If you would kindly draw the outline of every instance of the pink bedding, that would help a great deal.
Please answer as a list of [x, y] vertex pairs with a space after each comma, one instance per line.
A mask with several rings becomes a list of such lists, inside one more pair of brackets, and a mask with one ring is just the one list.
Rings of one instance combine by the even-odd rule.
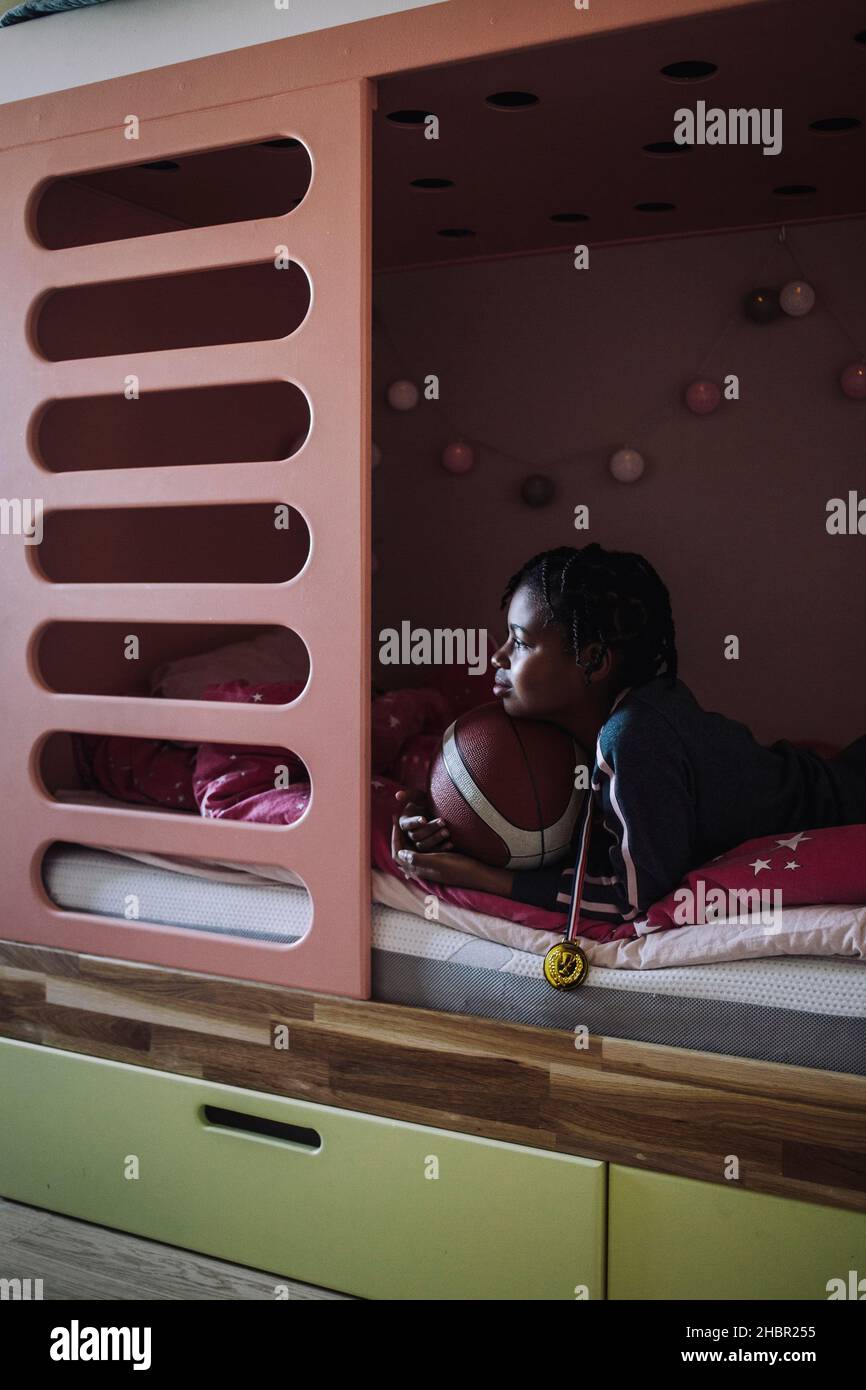
[[[77, 746], [84, 783], [125, 801], [199, 813], [204, 816], [286, 825], [300, 818], [309, 803], [310, 787], [302, 761], [281, 749], [213, 744], [194, 746], [128, 738], [79, 736]], [[687, 925], [694, 929], [749, 912], [748, 902], [761, 906], [866, 902], [866, 825], [828, 830], [793, 829], [790, 835], [752, 841], [689, 873], [680, 889], [652, 907], [646, 918], [616, 929], [602, 923], [583, 923], [582, 938], [599, 943], [627, 942]], [[393, 862], [390, 846], [396, 789], [425, 786], [429, 764], [441, 741], [442, 732], [459, 712], [488, 698], [468, 676], [458, 680], [443, 671], [439, 687], [402, 690], [376, 696], [372, 708], [371, 857], [374, 868], [405, 883], [407, 875]], [[488, 894], [414, 881], [428, 904], [432, 897], [460, 912], [483, 914], [549, 933], [562, 933], [566, 916]], [[242, 680], [207, 686], [202, 699], [286, 705], [304, 688], [299, 681], [254, 685]], [[763, 901], [737, 895], [765, 889]], [[772, 917], [763, 930], [772, 931]]]
[[703, 925], [718, 919], [760, 914], [770, 928], [786, 908], [814, 904], [866, 904], [866, 825], [859, 824], [753, 839], [702, 866], [690, 870], [677, 890], [650, 907], [644, 927], [638, 927], [638, 934], [682, 926]]

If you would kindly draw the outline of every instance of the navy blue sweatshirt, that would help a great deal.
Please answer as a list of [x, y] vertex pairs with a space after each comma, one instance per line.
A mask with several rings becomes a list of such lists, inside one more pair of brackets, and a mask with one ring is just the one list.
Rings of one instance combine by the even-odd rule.
[[[664, 676], [620, 692], [598, 736], [592, 778], [592, 820], [585, 841], [586, 862], [579, 915], [616, 925], [643, 917], [651, 906], [679, 886], [688, 871], [754, 837], [866, 822], [866, 735], [830, 762], [783, 739], [768, 747], [758, 744], [746, 725], [702, 708], [682, 680], [670, 685]], [[580, 817], [574, 840], [577, 864], [515, 873], [512, 894], [515, 899], [557, 912], [568, 911], [576, 875], [580, 877]]]

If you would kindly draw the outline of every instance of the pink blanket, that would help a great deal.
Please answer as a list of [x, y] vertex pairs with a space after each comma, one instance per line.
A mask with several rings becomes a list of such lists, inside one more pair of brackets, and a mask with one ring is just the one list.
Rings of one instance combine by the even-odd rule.
[[[287, 825], [300, 818], [309, 803], [310, 787], [303, 763], [283, 749], [202, 743], [198, 748], [152, 740], [82, 736], [78, 741], [80, 771], [86, 786], [97, 787], [122, 800], [198, 812], [205, 817]], [[406, 876], [391, 857], [392, 816], [397, 808], [395, 793], [399, 788], [425, 787], [429, 765], [440, 745], [442, 732], [459, 713], [489, 699], [488, 685], [444, 671], [438, 688], [405, 689], [376, 696], [372, 707], [371, 865], [403, 881]], [[564, 915], [487, 894], [424, 883], [423, 891], [455, 907], [479, 911], [544, 931], [562, 931]], [[241, 680], [207, 686], [200, 698], [236, 703], [287, 704], [300, 694], [302, 683], [274, 683], [255, 686]]]
[[[304, 763], [284, 749], [217, 744], [194, 746], [128, 738], [80, 736], [77, 745], [83, 781], [125, 801], [158, 805], [173, 810], [197, 810], [204, 817], [289, 825], [301, 816], [309, 803], [310, 787]], [[594, 942], [615, 942], [690, 925], [699, 926], [719, 916], [720, 890], [735, 904], [738, 889], [779, 889], [785, 906], [807, 903], [866, 903], [866, 825], [817, 832], [793, 827], [789, 843], [754, 841], [689, 874], [682, 887], [692, 892], [685, 911], [675, 893], [650, 909], [646, 920], [614, 928], [603, 923], [583, 922], [580, 935]], [[438, 688], [405, 689], [376, 696], [372, 708], [371, 856], [373, 867], [403, 881], [407, 877], [391, 856], [392, 817], [396, 809], [395, 792], [402, 787], [425, 787], [430, 762], [440, 745], [442, 732], [460, 712], [488, 699], [469, 677], [460, 684], [443, 680]], [[566, 916], [497, 896], [414, 880], [423, 893], [457, 908], [478, 912], [537, 929], [562, 933]], [[237, 703], [288, 704], [300, 693], [303, 684], [286, 682], [256, 685], [240, 680], [208, 686], [201, 698]], [[715, 888], [717, 897], [706, 912], [708, 893]], [[769, 860], [768, 869], [754, 870], [755, 861]], [[785, 866], [802, 861], [802, 874]]]
[[[193, 793], [201, 815], [216, 819], [244, 820], [256, 823], [289, 824], [301, 817], [309, 802], [309, 783], [304, 763], [285, 749], [213, 744], [201, 744], [198, 750], [192, 774]], [[244, 681], [234, 681], [207, 687], [203, 699], [235, 703], [288, 704], [303, 690], [303, 683], [274, 683], [255, 687]]]

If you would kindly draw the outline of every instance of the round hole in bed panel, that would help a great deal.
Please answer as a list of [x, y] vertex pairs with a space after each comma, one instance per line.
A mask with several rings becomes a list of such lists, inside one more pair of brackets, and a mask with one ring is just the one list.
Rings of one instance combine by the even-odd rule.
[[239, 462], [279, 461], [291, 458], [304, 445], [310, 431], [311, 411], [308, 399], [302, 388], [289, 381], [266, 381], [174, 390], [143, 391], [138, 400], [128, 400], [120, 390], [106, 395], [52, 399], [40, 407], [31, 423], [33, 453], [49, 472], [58, 473], [114, 468], [162, 467]]
[[386, 114], [386, 119], [397, 127], [410, 128], [415, 128], [423, 124], [431, 113], [420, 109], [398, 109]]
[[[54, 906], [93, 917], [121, 917], [131, 926], [139, 925], [169, 926], [213, 936], [245, 939], [289, 949], [305, 937], [313, 922], [313, 901], [304, 880], [291, 869], [277, 865], [243, 867], [197, 857], [179, 867], [171, 857], [122, 849], [94, 847], [57, 840], [45, 849], [38, 872], [45, 895]], [[106, 928], [106, 949], [115, 956], [122, 941], [107, 934], [125, 928]], [[57, 943], [62, 945], [62, 919]], [[181, 848], [177, 853], [188, 861]]]
[[310, 531], [301, 513], [284, 502], [254, 504], [49, 511], [43, 515], [43, 543], [31, 549], [43, 576], [54, 583], [220, 583], [279, 584], [293, 579], [305, 565], [310, 549]]
[[494, 109], [511, 111], [518, 110], [524, 110], [539, 104], [539, 98], [535, 93], [517, 90], [498, 91], [485, 97], [485, 103]]
[[660, 140], [647, 143], [643, 147], [644, 152], [656, 156], [666, 157], [680, 155], [688, 153], [692, 147], [678, 144], [671, 140]]
[[33, 193], [29, 219], [36, 241], [49, 250], [285, 215], [305, 197], [311, 182], [312, 164], [308, 150], [300, 141], [289, 136], [227, 148], [167, 156], [160, 159], [83, 172], [43, 182]]
[[[35, 636], [32, 647], [32, 667], [47, 688], [56, 693], [151, 699], [200, 700], [208, 687], [223, 686], [223, 699], [239, 703], [291, 704], [299, 698], [309, 679], [310, 657], [302, 638], [290, 628], [247, 625], [134, 622], [78, 622], [47, 622]], [[261, 702], [251, 700], [256, 693], [262, 696]]]
[[860, 128], [863, 123], [859, 118], [851, 116], [839, 116], [819, 119], [811, 122], [809, 128], [816, 133], [825, 134], [841, 134]]
[[293, 333], [305, 319], [311, 303], [311, 285], [305, 270], [293, 261], [283, 270], [270, 261], [167, 275], [72, 286], [49, 290], [32, 308], [32, 336], [38, 351], [51, 362], [120, 354], [281, 339]]
[[705, 80], [715, 75], [718, 70], [717, 65], [709, 61], [701, 60], [686, 60], [671, 63], [664, 66], [660, 69], [661, 74], [670, 80], [678, 82], [693, 82]]

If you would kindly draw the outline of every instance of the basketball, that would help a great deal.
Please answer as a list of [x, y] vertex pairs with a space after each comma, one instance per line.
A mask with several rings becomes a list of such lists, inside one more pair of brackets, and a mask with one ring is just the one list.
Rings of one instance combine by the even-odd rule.
[[586, 754], [566, 731], [544, 721], [512, 719], [498, 702], [484, 705], [462, 714], [444, 733], [441, 748], [431, 763], [428, 790], [433, 815], [446, 821], [455, 850], [491, 865], [516, 869], [532, 869], [555, 864], [571, 854], [571, 838], [586, 792], [575, 788], [575, 768], [587, 762]]

